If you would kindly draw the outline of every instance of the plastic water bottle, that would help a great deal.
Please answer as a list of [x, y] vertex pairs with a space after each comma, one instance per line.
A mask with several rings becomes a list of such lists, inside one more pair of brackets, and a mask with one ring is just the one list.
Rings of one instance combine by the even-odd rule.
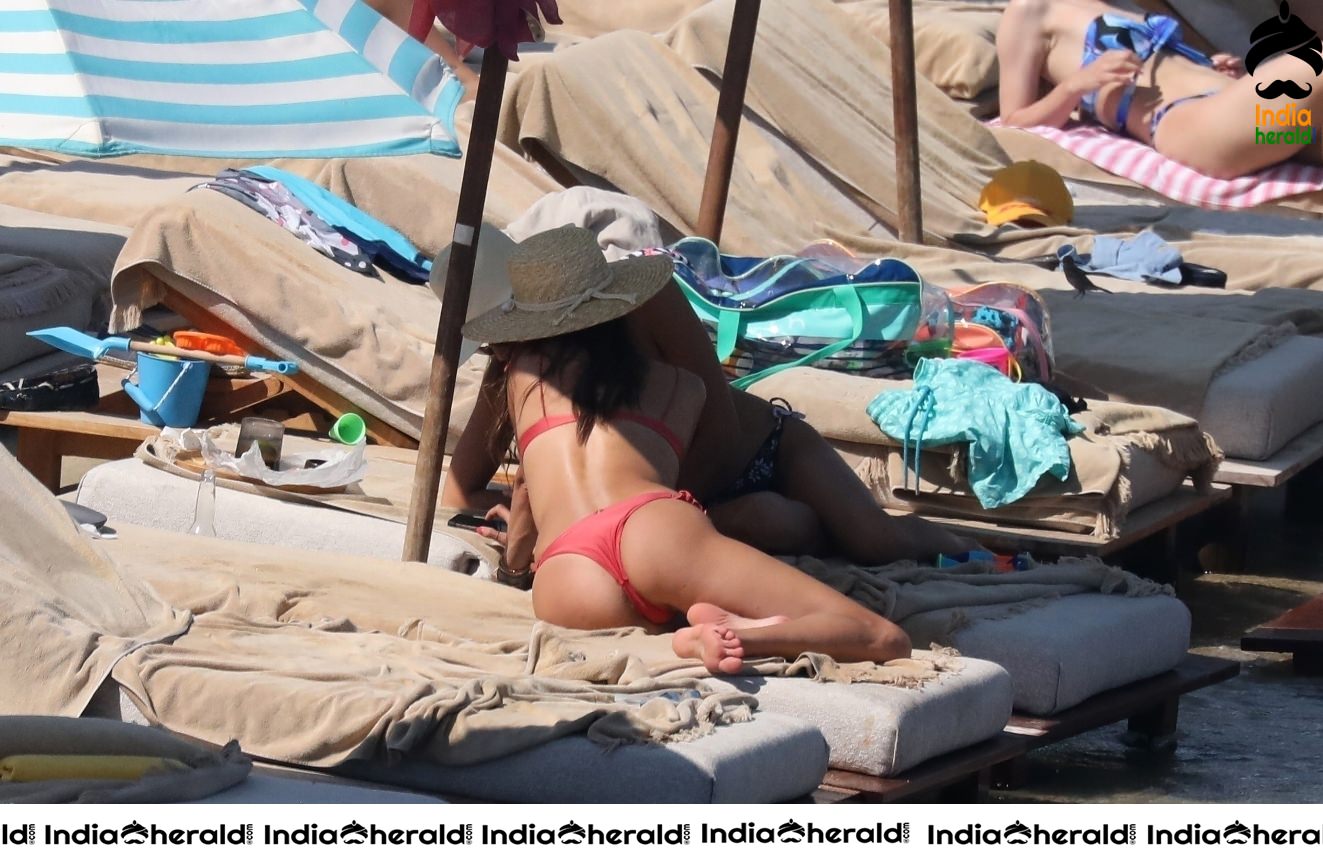
[[195, 506], [195, 518], [190, 530], [190, 534], [210, 537], [216, 537], [214, 525], [215, 505], [215, 476], [213, 471], [209, 469], [203, 473], [200, 483]]

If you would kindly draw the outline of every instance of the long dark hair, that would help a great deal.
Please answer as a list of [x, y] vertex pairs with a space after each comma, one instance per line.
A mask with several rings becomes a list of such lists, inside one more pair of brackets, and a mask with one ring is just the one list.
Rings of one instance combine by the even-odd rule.
[[[625, 318], [618, 318], [602, 324], [563, 335], [512, 345], [509, 360], [511, 366], [523, 356], [534, 355], [540, 357], [542, 385], [558, 380], [571, 365], [577, 365], [577, 374], [570, 396], [576, 418], [576, 429], [579, 442], [584, 444], [596, 424], [624, 409], [638, 406], [648, 370], [648, 362], [633, 342]], [[499, 406], [498, 440], [513, 429], [513, 422], [509, 407], [507, 374]], [[525, 401], [534, 394], [535, 387], [526, 392]]]

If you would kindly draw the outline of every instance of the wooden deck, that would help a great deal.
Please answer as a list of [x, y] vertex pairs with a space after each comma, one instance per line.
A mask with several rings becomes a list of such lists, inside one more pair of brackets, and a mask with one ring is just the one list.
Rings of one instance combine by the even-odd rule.
[[1287, 652], [1292, 654], [1294, 667], [1297, 673], [1312, 675], [1323, 675], [1323, 595], [1320, 595], [1252, 631], [1241, 639], [1241, 648], [1247, 651]]

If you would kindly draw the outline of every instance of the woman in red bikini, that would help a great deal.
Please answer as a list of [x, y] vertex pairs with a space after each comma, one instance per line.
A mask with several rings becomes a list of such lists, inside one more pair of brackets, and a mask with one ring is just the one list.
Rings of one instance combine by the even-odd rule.
[[[702, 325], [675, 284], [669, 281], [649, 301], [630, 308], [624, 319], [634, 348], [647, 359], [682, 368], [702, 380], [706, 391], [698, 423], [681, 464], [677, 486], [690, 490], [705, 506], [718, 531], [773, 555], [839, 555], [861, 565], [878, 565], [904, 559], [935, 559], [939, 553], [953, 554], [976, 548], [975, 544], [915, 515], [893, 515], [880, 508], [870, 491], [838, 453], [808, 423], [758, 397], [731, 387]], [[511, 440], [509, 427], [498, 427], [498, 413], [504, 410], [504, 367], [491, 362], [471, 416], [456, 444], [441, 494], [441, 504], [454, 509], [487, 511], [510, 522], [508, 559], [515, 570], [526, 564], [534, 524], [521, 517], [509, 518], [502, 495], [486, 489], [500, 468]], [[484, 528], [480, 533], [505, 543], [506, 536]], [[515, 500], [522, 499], [522, 488], [516, 475]]]
[[505, 411], [521, 453], [523, 483], [538, 535], [534, 549], [533, 607], [539, 618], [568, 627], [587, 629], [638, 625], [659, 633], [688, 618], [673, 638], [677, 655], [700, 659], [711, 672], [738, 672], [745, 657], [779, 656], [792, 659], [806, 651], [825, 653], [844, 661], [884, 661], [909, 655], [909, 640], [899, 628], [796, 569], [718, 533], [692, 496], [676, 489], [682, 459], [703, 411], [705, 388], [699, 377], [669, 364], [649, 360], [638, 350], [623, 318], [670, 282], [670, 259], [650, 256], [607, 264], [589, 231], [568, 226], [526, 239], [509, 261], [513, 299], [465, 326], [465, 337], [488, 344], [505, 368]]

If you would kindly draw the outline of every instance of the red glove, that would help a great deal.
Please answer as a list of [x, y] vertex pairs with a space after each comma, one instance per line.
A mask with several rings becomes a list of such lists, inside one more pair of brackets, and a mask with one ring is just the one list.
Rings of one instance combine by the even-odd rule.
[[517, 49], [520, 42], [540, 41], [541, 33], [534, 34], [534, 27], [541, 29], [539, 14], [550, 24], [562, 24], [555, 0], [415, 0], [415, 15], [411, 23], [411, 34], [417, 38], [418, 34], [413, 32], [418, 21], [418, 6], [426, 4], [445, 28], [455, 35], [459, 52], [463, 56], [474, 46], [486, 48], [495, 45], [508, 60], [518, 61]]

